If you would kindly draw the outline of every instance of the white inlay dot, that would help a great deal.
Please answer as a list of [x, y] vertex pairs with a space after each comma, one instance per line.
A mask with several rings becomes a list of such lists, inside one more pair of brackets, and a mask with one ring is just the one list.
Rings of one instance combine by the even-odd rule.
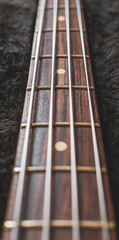
[[55, 143], [55, 149], [58, 151], [65, 151], [67, 148], [67, 144], [63, 141], [59, 141]]
[[65, 17], [63, 16], [58, 16], [58, 21], [65, 21]]
[[64, 74], [65, 73], [65, 69], [57, 69], [57, 74]]

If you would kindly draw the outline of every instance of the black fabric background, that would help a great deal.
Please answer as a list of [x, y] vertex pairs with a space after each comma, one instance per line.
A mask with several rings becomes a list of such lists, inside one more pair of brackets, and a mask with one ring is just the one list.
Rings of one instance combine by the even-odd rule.
[[8, 192], [11, 177], [12, 169], [17, 141], [20, 121], [22, 112], [24, 98], [29, 67], [30, 56], [31, 52], [32, 42], [32, 37], [34, 30], [36, 7], [37, 9], [37, 0], [0, 0], [0, 227], [2, 224]]
[[104, 140], [105, 148], [107, 159], [107, 163], [109, 171], [110, 181], [115, 210], [116, 217], [117, 221], [118, 229], [119, 231], [119, 1], [113, 0], [102, 0], [84, 0], [85, 13], [87, 26], [91, 58], [92, 58], [92, 65], [95, 83], [99, 109], [102, 127], [103, 136]]
[[[9, 186], [17, 141], [20, 121], [28, 73], [30, 57], [36, 10], [37, 6], [37, 0], [0, 0], [0, 227], [2, 225], [8, 193]], [[94, 77], [102, 127], [106, 154], [112, 192], [118, 229], [119, 229], [119, 0], [84, 0], [84, 7], [85, 11], [89, 42]]]

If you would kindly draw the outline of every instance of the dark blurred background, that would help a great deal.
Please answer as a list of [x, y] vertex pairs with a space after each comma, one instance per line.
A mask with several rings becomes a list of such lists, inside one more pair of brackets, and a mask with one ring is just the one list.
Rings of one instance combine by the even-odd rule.
[[37, 0], [0, 0], [0, 228], [2, 225], [10, 182], [16, 147], [19, 129], [19, 127], [22, 111], [29, 68], [30, 57], [31, 51], [35, 20], [36, 16], [37, 4]]
[[[0, 226], [2, 226], [10, 182], [16, 147], [23, 104], [28, 73], [32, 42], [37, 6], [37, 0], [0, 0]], [[102, 128], [105, 148], [107, 159], [107, 163], [109, 170], [110, 182], [116, 217], [118, 229], [119, 229], [119, 0], [83, 0], [89, 41], [90, 50], [92, 61], [92, 65], [95, 82], [97, 96]]]

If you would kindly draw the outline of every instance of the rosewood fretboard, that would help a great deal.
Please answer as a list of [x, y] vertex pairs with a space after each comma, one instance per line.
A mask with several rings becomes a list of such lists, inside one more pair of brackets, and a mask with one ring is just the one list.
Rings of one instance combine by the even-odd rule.
[[2, 240], [58, 240], [62, 239], [69, 240], [116, 240], [116, 232], [113, 209], [111, 199], [104, 151], [99, 118], [96, 100], [94, 83], [91, 70], [91, 63], [87, 39], [86, 27], [83, 12], [83, 4], [77, 0], [39, 0], [37, 17], [34, 35], [33, 46], [27, 87], [24, 107], [19, 136], [17, 149], [9, 198], [2, 237]]

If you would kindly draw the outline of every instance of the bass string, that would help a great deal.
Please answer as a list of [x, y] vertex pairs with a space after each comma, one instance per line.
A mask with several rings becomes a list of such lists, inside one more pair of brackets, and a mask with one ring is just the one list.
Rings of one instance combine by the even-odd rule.
[[49, 240], [50, 238], [50, 224], [51, 206], [51, 189], [52, 171], [52, 154], [53, 136], [53, 118], [54, 108], [53, 104], [54, 100], [54, 94], [55, 78], [54, 80], [55, 74], [55, 67], [56, 49], [56, 45], [57, 27], [57, 22], [58, 4], [58, 0], [54, 0], [53, 17], [53, 31], [52, 50], [52, 61], [51, 84], [50, 103], [49, 119], [48, 140], [47, 150], [46, 167], [45, 186], [44, 194], [44, 198], [43, 217], [43, 225], [42, 236], [42, 240]]
[[78, 198], [78, 188], [77, 179], [76, 160], [75, 142], [74, 127], [74, 120], [73, 105], [73, 101], [72, 84], [72, 80], [71, 59], [71, 55], [70, 36], [70, 21], [69, 4], [69, 0], [65, 0], [65, 7], [66, 23], [66, 27], [67, 43], [68, 61], [68, 69], [69, 87], [69, 95], [70, 113], [70, 144], [71, 166], [71, 191], [72, 209], [72, 239], [75, 240], [80, 240], [79, 221], [79, 215]]
[[35, 89], [37, 70], [38, 67], [39, 53], [41, 41], [42, 32], [43, 28], [44, 17], [46, 4], [46, 0], [41, 0], [41, 9], [38, 26], [37, 40], [36, 49], [36, 55], [34, 65], [32, 83], [31, 92], [29, 105], [28, 112], [26, 128], [24, 141], [22, 154], [21, 161], [21, 170], [19, 176], [17, 189], [16, 193], [15, 204], [13, 215], [13, 220], [15, 223], [15, 228], [11, 229], [10, 240], [17, 240], [19, 236], [19, 230], [20, 220], [21, 216], [22, 204], [24, 190], [26, 171], [27, 163], [27, 159], [29, 147], [30, 132], [31, 128], [32, 114], [34, 98]]
[[98, 193], [99, 203], [101, 219], [102, 227], [102, 236], [103, 240], [110, 240], [110, 238], [109, 229], [107, 228], [108, 222], [107, 214], [106, 205], [104, 194], [103, 184], [101, 172], [99, 156], [97, 141], [95, 128], [93, 112], [92, 105], [91, 97], [90, 92], [88, 75], [86, 58], [85, 47], [83, 31], [82, 22], [81, 11], [80, 2], [79, 0], [75, 0], [76, 2], [77, 13], [78, 19], [78, 23], [80, 31], [81, 44], [82, 48], [84, 65], [86, 80], [88, 97], [90, 114], [91, 123], [92, 137], [93, 143], [94, 155], [96, 170], [97, 187]]

